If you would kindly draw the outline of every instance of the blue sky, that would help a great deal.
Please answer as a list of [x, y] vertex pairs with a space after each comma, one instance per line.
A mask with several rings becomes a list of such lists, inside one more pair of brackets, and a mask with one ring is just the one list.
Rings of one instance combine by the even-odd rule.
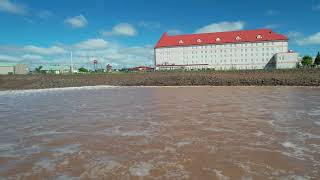
[[34, 66], [41, 64], [64, 64], [69, 63], [69, 52], [73, 50], [75, 66], [91, 67], [91, 61], [97, 58], [102, 65], [110, 63], [117, 67], [127, 67], [139, 65], [151, 65], [153, 60], [153, 47], [164, 31], [174, 34], [248, 29], [271, 28], [275, 31], [287, 35], [290, 39], [289, 47], [302, 55], [307, 54], [314, 56], [320, 48], [320, 26], [318, 22], [320, 18], [320, 0], [303, 0], [289, 1], [269, 0], [263, 1], [249, 0], [245, 1], [227, 0], [223, 1], [205, 0], [164, 0], [160, 1], [144, 0], [119, 0], [115, 1], [95, 0], [54, 0], [0, 0], [0, 61], [24, 62]]

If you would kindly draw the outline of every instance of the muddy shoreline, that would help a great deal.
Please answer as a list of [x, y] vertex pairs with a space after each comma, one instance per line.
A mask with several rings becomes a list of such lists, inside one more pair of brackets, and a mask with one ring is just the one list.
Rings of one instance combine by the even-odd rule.
[[52, 75], [48, 74], [34, 75], [0, 75], [0, 90], [11, 90], [34, 89], [69, 87], [94, 86], [100, 85], [123, 86], [205, 86], [203, 85], [210, 86], [320, 86], [320, 69], [295, 69], [293, 70], [284, 70], [266, 71], [262, 70], [248, 71], [221, 71], [199, 72], [159, 72], [137, 73], [86, 74], [62, 75]]

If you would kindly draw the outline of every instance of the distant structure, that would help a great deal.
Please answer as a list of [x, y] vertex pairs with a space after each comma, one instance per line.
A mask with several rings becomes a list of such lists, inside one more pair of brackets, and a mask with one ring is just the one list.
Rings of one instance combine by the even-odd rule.
[[97, 71], [98, 69], [98, 60], [93, 60], [94, 67], [94, 71]]
[[64, 64], [65, 65], [61, 64], [56, 64], [58, 65], [43, 65], [41, 70], [43, 73], [50, 74], [66, 74], [70, 73], [70, 65]]
[[155, 69], [147, 66], [139, 66], [137, 67], [129, 68], [128, 71], [152, 71]]
[[260, 29], [256, 30], [248, 30], [227, 32], [207, 33], [200, 34], [180, 35], [170, 36], [165, 32], [154, 48], [155, 56], [155, 64], [156, 70], [185, 69], [189, 70], [196, 69], [213, 69], [217, 70], [248, 69], [280, 69], [295, 68], [298, 62], [298, 54], [288, 49], [288, 38], [285, 36], [274, 32], [270, 29]]
[[110, 64], [109, 63], [106, 67], [106, 71], [108, 72], [112, 72], [112, 65]]
[[1, 75], [14, 74], [28, 74], [29, 72], [29, 70], [28, 65], [24, 64], [10, 63], [4, 62], [0, 62], [0, 73]]

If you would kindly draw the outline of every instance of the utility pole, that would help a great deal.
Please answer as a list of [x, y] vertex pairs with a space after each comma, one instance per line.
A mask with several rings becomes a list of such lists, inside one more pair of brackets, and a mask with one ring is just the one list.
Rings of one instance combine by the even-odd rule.
[[73, 69], [73, 54], [71, 50], [70, 55], [70, 70], [72, 74], [74, 70]]

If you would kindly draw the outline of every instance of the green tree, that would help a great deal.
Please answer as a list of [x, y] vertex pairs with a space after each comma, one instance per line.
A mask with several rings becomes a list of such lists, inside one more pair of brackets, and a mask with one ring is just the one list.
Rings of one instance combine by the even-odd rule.
[[85, 68], [82, 67], [77, 70], [80, 72], [89, 72], [89, 70]]
[[40, 73], [43, 67], [44, 66], [40, 66], [36, 68], [35, 67], [35, 71], [39, 73]]
[[315, 59], [314, 64], [315, 65], [320, 65], [320, 53], [319, 51]]
[[301, 62], [303, 66], [307, 66], [312, 65], [313, 61], [311, 56], [305, 55], [307, 56], [304, 56]]

